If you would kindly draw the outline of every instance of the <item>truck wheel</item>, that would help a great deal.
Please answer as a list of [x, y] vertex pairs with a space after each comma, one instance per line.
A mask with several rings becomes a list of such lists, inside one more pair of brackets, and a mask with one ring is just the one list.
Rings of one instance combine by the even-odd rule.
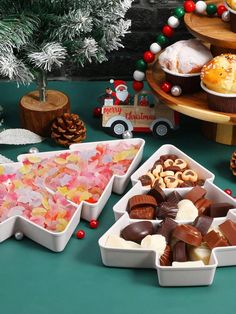
[[159, 122], [155, 124], [153, 128], [153, 135], [159, 137], [163, 137], [167, 136], [170, 132], [170, 126], [165, 122]]
[[114, 122], [113, 122], [110, 128], [111, 133], [112, 135], [117, 137], [121, 137], [123, 133], [127, 130], [128, 130], [128, 126], [124, 121], [118, 120]]

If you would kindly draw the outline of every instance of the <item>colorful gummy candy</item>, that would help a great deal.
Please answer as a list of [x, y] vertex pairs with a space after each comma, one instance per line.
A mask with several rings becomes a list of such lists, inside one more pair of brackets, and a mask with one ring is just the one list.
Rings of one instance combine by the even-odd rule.
[[[97, 202], [107, 185], [113, 175], [124, 175], [138, 152], [139, 146], [125, 143], [121, 143], [118, 145], [104, 144], [100, 144], [95, 147], [83, 151], [65, 152], [45, 158], [41, 158], [36, 155], [30, 155], [20, 164], [0, 166], [0, 223], [11, 217], [18, 215], [22, 216], [40, 226], [48, 230], [59, 232], [64, 230], [75, 212], [76, 206], [68, 202], [68, 199], [79, 205], [83, 200], [92, 203]], [[55, 193], [49, 193], [47, 188], [49, 188]]]

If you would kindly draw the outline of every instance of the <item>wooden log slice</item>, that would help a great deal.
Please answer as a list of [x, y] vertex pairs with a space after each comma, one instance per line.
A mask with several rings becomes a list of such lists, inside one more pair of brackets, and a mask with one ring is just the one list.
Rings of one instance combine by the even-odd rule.
[[20, 115], [21, 123], [22, 127], [38, 134], [45, 137], [50, 136], [51, 132], [51, 124], [53, 120], [57, 117], [62, 115], [63, 113], [70, 112], [70, 106], [69, 99], [66, 95], [59, 91], [53, 90], [47, 90], [46, 95], [46, 102], [39, 102], [39, 91], [34, 91], [29, 93], [21, 98], [19, 106], [20, 106]]

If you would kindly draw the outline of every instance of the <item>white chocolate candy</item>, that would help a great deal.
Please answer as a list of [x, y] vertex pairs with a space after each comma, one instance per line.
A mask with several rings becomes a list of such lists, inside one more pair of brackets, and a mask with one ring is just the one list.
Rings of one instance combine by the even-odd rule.
[[205, 266], [203, 262], [201, 261], [190, 261], [186, 262], [174, 262], [173, 261], [172, 266], [178, 268], [176, 267], [180, 268], [189, 267], [187, 268], [192, 267], [190, 268], [195, 267], [200, 267]]
[[178, 209], [179, 209], [176, 216], [176, 220], [185, 220], [194, 221], [195, 219], [198, 215], [198, 210], [195, 205], [194, 205], [192, 201], [186, 199], [182, 199], [177, 205]]
[[166, 240], [164, 236], [155, 234], [156, 235], [147, 235], [141, 242], [141, 247], [143, 248], [152, 249], [150, 250], [155, 250], [159, 256], [163, 255], [166, 247]]
[[206, 244], [202, 243], [201, 246], [197, 247], [194, 247], [192, 246], [188, 248], [189, 257], [191, 261], [199, 261], [199, 260], [203, 261], [204, 264], [207, 265], [209, 264], [210, 254], [211, 256], [211, 251]]
[[105, 244], [105, 246], [113, 248], [121, 248], [125, 249], [134, 248], [140, 248], [140, 245], [136, 243], [131, 241], [127, 241], [117, 235], [109, 235]]

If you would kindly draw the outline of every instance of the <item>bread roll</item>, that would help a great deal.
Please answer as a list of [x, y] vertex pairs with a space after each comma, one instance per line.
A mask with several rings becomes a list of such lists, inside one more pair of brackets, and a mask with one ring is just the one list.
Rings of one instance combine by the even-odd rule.
[[188, 40], [183, 40], [179, 41], [172, 45], [166, 48], [164, 52], [160, 54], [159, 58], [159, 62], [162, 67], [169, 70], [174, 73], [188, 74], [195, 73], [200, 73], [203, 66], [205, 64], [212, 59], [212, 55], [208, 48], [201, 44], [200, 40], [193, 39]]
[[226, 2], [230, 8], [233, 8], [231, 9], [236, 10], [236, 0], [226, 0]]
[[201, 72], [201, 79], [207, 88], [211, 90], [219, 93], [228, 94], [236, 94], [236, 55], [232, 54], [223, 54], [216, 57], [206, 64], [203, 68]]

